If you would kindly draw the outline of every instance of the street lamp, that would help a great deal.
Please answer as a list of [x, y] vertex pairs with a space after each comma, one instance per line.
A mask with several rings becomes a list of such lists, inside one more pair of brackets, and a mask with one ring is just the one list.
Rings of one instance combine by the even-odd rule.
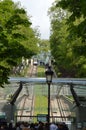
[[48, 114], [47, 121], [49, 125], [50, 122], [50, 86], [52, 82], [53, 72], [50, 66], [49, 66], [45, 72], [46, 77], [46, 81], [48, 85]]

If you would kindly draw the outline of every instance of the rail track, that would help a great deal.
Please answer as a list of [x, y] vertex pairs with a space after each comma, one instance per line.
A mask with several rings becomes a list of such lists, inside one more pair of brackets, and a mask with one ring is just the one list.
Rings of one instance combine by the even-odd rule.
[[64, 122], [68, 121], [68, 116], [70, 116], [71, 112], [70, 112], [68, 104], [67, 105], [61, 97], [58, 98], [55, 98], [51, 100], [51, 117], [52, 121], [53, 121], [57, 122], [55, 121], [60, 122]]
[[31, 66], [30, 65], [29, 74], [28, 72], [28, 77], [36, 77], [37, 73], [37, 66], [35, 65]]
[[[61, 96], [59, 94], [62, 88], [62, 87], [61, 85], [58, 89], [57, 91], [56, 89], [57, 95], [56, 97], [56, 94], [52, 100], [51, 98], [51, 104], [50, 102], [51, 107], [50, 105], [51, 111], [50, 109], [51, 113], [51, 121], [60, 122], [64, 122], [68, 121], [68, 116], [72, 115], [71, 114], [68, 104], [64, 102], [63, 98], [61, 98]], [[54, 77], [57, 78], [57, 74], [56, 76], [55, 71], [54, 72]]]
[[34, 102], [33, 104], [34, 98], [33, 94], [32, 96], [24, 95], [23, 96], [23, 97], [20, 102], [19, 101], [18, 108], [19, 108], [17, 114], [17, 121], [28, 121], [26, 120], [30, 121], [31, 119], [31, 117], [33, 114]]
[[[17, 121], [31, 121], [32, 115], [33, 117], [34, 109], [34, 96], [33, 89], [33, 85], [30, 86], [32, 90], [28, 90], [28, 86], [25, 86], [22, 91], [23, 91], [21, 95], [20, 93], [20, 99], [21, 99], [18, 104], [17, 107], [18, 105], [17, 116]], [[28, 77], [36, 77], [37, 71], [37, 66], [35, 65], [31, 66], [30, 65], [29, 74], [28, 72]]]

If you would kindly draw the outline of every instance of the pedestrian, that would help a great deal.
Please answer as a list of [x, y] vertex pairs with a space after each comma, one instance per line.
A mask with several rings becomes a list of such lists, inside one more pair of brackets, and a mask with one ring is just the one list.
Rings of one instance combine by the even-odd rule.
[[38, 126], [38, 130], [43, 130], [44, 129], [44, 125], [43, 122], [40, 121]]
[[50, 130], [58, 130], [58, 127], [57, 126], [53, 121], [50, 125]]
[[17, 122], [16, 125], [16, 130], [22, 130], [22, 128], [20, 126], [20, 122]]

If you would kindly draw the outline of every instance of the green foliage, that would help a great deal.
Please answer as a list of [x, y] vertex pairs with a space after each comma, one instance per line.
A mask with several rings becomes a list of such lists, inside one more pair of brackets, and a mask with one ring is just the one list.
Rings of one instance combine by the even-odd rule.
[[47, 40], [41, 39], [43, 40], [39, 40], [38, 47], [39, 45], [39, 50], [40, 54], [41, 52], [45, 52], [45, 53], [49, 51], [50, 49], [50, 45], [49, 40]]
[[[57, 72], [58, 76], [63, 77], [86, 77], [86, 53], [85, 32], [85, 17], [84, 17], [80, 14], [78, 16], [78, 0], [76, 3], [72, 3], [76, 1], [74, 0], [61, 0], [60, 2], [56, 1], [55, 2], [51, 8], [50, 7], [49, 13], [51, 21], [51, 32], [50, 41], [51, 51], [55, 61], [55, 68]], [[66, 11], [62, 10], [65, 9], [66, 9]], [[84, 16], [86, 15], [84, 14], [83, 14]], [[77, 7], [76, 9], [74, 8]], [[70, 10], [70, 14], [69, 12]], [[81, 13], [83, 12], [79, 12]], [[63, 8], [60, 8], [61, 7]]]
[[1, 86], [5, 83], [7, 83], [7, 80], [10, 73], [10, 71], [14, 65], [15, 66], [18, 65], [21, 60], [22, 57], [29, 58], [33, 55], [37, 53], [38, 49], [37, 50], [37, 45], [38, 39], [35, 32], [31, 27], [31, 23], [30, 20], [27, 15], [25, 10], [22, 8], [17, 4], [16, 4], [10, 0], [2, 0], [4, 1], [0, 1], [0, 73], [0, 86]]
[[8, 83], [8, 77], [9, 71], [10, 69], [5, 67], [2, 65], [0, 65], [0, 86], [3, 87], [4, 87], [3, 85], [4, 81], [6, 83]]
[[[83, 38], [82, 39], [82, 41], [86, 41], [86, 26], [85, 28], [86, 22], [86, 1], [84, 0], [77, 0], [79, 1], [75, 0], [62, 0], [57, 3], [57, 7], [61, 7], [61, 8], [66, 10], [70, 12], [70, 16], [68, 18], [67, 22], [71, 27], [73, 31], [74, 28], [74, 33], [76, 29], [76, 34], [75, 32], [76, 36]], [[79, 21], [76, 25], [75, 23], [78, 18]], [[82, 21], [81, 19], [82, 17]]]

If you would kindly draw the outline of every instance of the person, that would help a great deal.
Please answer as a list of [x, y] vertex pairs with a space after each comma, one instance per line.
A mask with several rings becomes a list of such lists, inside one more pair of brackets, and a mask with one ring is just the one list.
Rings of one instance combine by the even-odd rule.
[[30, 126], [29, 126], [28, 122], [24, 122], [24, 128], [23, 126], [22, 130], [30, 130]]
[[50, 130], [58, 130], [58, 127], [54, 122], [50, 124]]
[[61, 130], [69, 130], [68, 126], [63, 122], [58, 124], [58, 129]]
[[63, 122], [63, 126], [64, 130], [69, 130], [68, 126]]
[[86, 127], [84, 127], [83, 130], [86, 130]]
[[16, 125], [16, 130], [22, 130], [22, 128], [20, 128], [20, 122], [17, 122]]
[[38, 130], [43, 130], [44, 126], [43, 122], [40, 121], [38, 126]]
[[7, 127], [5, 125], [1, 125], [0, 128], [0, 130], [7, 130]]
[[15, 129], [15, 124], [13, 120], [11, 120], [8, 126], [8, 130], [15, 130], [16, 128]]

